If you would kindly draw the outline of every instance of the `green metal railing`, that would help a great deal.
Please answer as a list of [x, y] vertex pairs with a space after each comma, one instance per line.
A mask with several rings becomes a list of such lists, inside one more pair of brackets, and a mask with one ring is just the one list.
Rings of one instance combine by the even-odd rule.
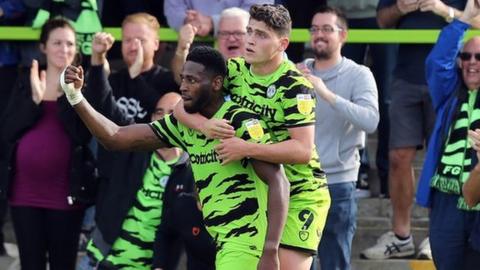
[[[350, 29], [348, 35], [348, 42], [351, 43], [434, 43], [436, 42], [440, 30], [398, 30], [394, 29], [388, 30], [384, 29], [380, 30], [376, 29]], [[0, 27], [0, 40], [23, 41], [38, 40], [39, 34], [39, 29], [33, 29], [29, 27]], [[173, 29], [167, 28], [163, 28], [159, 30], [160, 41], [172, 42], [177, 41], [178, 37], [177, 33]], [[292, 29], [291, 42], [304, 42], [308, 41], [310, 37], [307, 29]], [[104, 28], [104, 31], [111, 33], [115, 38], [117, 40], [121, 40], [121, 28], [116, 27], [114, 28]], [[471, 30], [467, 33], [466, 38], [476, 35], [480, 35], [480, 30]], [[211, 38], [200, 38], [199, 40], [207, 41], [212, 39]]]

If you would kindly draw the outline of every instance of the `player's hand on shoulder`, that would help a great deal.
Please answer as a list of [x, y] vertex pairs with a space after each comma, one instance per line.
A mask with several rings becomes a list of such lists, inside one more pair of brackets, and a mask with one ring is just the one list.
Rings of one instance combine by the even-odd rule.
[[208, 119], [203, 125], [200, 131], [203, 134], [208, 138], [219, 139], [229, 138], [234, 136], [235, 132], [234, 128], [230, 125], [229, 121], [225, 119], [217, 119], [211, 118], [213, 119]]
[[248, 142], [244, 141], [244, 140], [237, 137], [233, 137], [225, 139], [221, 139], [219, 144], [215, 147], [215, 150], [218, 155], [218, 157], [221, 161], [223, 165], [227, 164], [233, 161], [237, 161], [247, 157], [246, 151]]

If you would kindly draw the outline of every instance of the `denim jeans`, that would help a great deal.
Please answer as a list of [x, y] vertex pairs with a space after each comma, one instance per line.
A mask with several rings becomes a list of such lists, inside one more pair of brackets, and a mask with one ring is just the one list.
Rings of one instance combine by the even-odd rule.
[[434, 263], [437, 270], [442, 270], [457, 269], [468, 270], [479, 269], [480, 261], [480, 253], [476, 251], [470, 246], [469, 239], [474, 228], [475, 224], [475, 220], [477, 213], [474, 211], [464, 211], [457, 208], [458, 195], [448, 194], [437, 191], [432, 191], [432, 206], [430, 216], [430, 227], [429, 229], [431, 249]]
[[320, 260], [321, 270], [350, 270], [351, 249], [352, 241], [356, 228], [356, 222], [357, 204], [355, 196], [356, 185], [355, 181], [342, 183], [334, 184], [329, 184], [329, 189], [331, 197], [331, 206], [329, 210], [327, 219], [319, 247], [318, 252]]

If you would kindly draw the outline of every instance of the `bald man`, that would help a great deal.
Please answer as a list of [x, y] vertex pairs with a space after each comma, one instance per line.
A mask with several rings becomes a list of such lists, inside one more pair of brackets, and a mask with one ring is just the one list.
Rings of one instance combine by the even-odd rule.
[[462, 48], [462, 42], [465, 32], [471, 26], [475, 16], [480, 14], [480, 10], [473, 0], [469, 0], [465, 9], [459, 20], [455, 20], [443, 29], [434, 47], [426, 60], [426, 72], [429, 91], [436, 114], [436, 122], [431, 136], [417, 193], [417, 203], [431, 208], [430, 217], [430, 239], [432, 254], [436, 269], [478, 269], [480, 254], [473, 249], [469, 240], [475, 227], [475, 221], [480, 205], [470, 207], [466, 202], [462, 192], [462, 188], [478, 160], [472, 147], [468, 140], [469, 130], [476, 130], [480, 128], [480, 98], [477, 91], [480, 86], [480, 37], [471, 38]]

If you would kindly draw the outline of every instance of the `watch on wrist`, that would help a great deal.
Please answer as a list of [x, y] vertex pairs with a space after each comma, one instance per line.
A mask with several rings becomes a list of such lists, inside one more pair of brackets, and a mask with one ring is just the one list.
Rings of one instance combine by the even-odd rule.
[[454, 9], [451, 7], [449, 7], [448, 10], [448, 14], [446, 18], [445, 19], [448, 23], [452, 22], [455, 18]]

